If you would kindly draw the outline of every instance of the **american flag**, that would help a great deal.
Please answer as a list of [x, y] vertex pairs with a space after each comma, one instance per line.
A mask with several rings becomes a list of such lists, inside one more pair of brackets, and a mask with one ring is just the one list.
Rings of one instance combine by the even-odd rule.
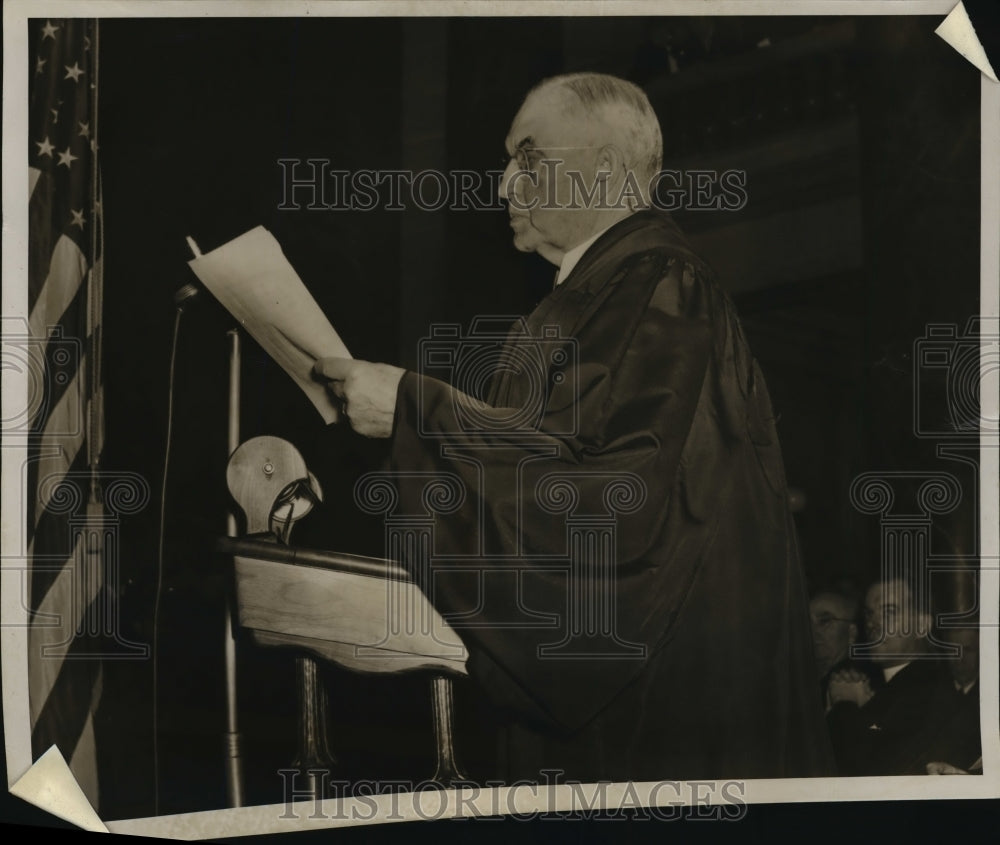
[[29, 579], [28, 684], [33, 758], [57, 744], [85, 793], [96, 807], [98, 791], [95, 715], [101, 692], [107, 608], [105, 545], [98, 466], [102, 447], [102, 391], [100, 338], [102, 301], [99, 182], [97, 163], [98, 22], [84, 19], [29, 20], [29, 103], [28, 328], [24, 344], [31, 353], [29, 388], [28, 459], [23, 475]]

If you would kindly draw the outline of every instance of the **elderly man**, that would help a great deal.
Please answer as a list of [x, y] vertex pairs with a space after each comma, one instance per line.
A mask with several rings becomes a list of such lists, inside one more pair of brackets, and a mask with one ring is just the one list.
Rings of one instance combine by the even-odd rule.
[[843, 678], [847, 669], [860, 678], [874, 676], [874, 669], [867, 661], [850, 657], [850, 652], [858, 637], [858, 626], [857, 621], [859, 601], [842, 593], [833, 591], [822, 591], [815, 594], [810, 601], [810, 614], [812, 629], [814, 655], [820, 680], [822, 698], [828, 711], [832, 705], [828, 688], [830, 678], [835, 674]]
[[850, 647], [857, 640], [858, 628], [855, 619], [857, 612], [857, 602], [845, 595], [836, 592], [825, 591], [815, 594], [810, 601], [810, 614], [812, 626], [814, 654], [821, 679], [825, 681], [827, 676], [836, 666], [849, 658]]
[[[541, 780], [546, 769], [578, 780], [784, 777], [828, 774], [828, 751], [811, 651], [807, 605], [779, 446], [766, 387], [728, 299], [668, 215], [649, 208], [649, 185], [661, 166], [661, 129], [644, 93], [629, 82], [595, 73], [549, 78], [528, 94], [505, 139], [510, 160], [503, 183], [516, 248], [538, 253], [558, 268], [554, 289], [503, 341], [487, 391], [477, 394], [478, 378], [453, 386], [415, 372], [365, 362], [326, 360], [317, 364], [317, 376], [329, 379], [354, 429], [371, 437], [390, 437], [401, 512], [420, 512], [426, 477], [457, 479], [465, 497], [436, 523], [436, 556], [423, 588], [468, 644], [470, 676], [495, 707], [503, 777]], [[480, 347], [470, 338], [457, 357], [473, 360]]]

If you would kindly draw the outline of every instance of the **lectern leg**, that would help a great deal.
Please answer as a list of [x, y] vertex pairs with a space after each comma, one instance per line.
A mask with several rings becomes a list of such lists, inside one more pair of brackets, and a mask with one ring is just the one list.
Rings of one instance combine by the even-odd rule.
[[226, 764], [226, 783], [228, 806], [235, 808], [244, 807], [244, 783], [242, 763], [242, 744], [239, 730], [237, 701], [236, 644], [232, 623], [232, 611], [228, 598], [225, 610], [225, 663], [227, 718], [227, 730], [225, 736]]
[[300, 705], [299, 720], [299, 746], [298, 755], [293, 765], [301, 772], [306, 791], [310, 793], [313, 800], [322, 800], [325, 796], [325, 784], [336, 761], [329, 749], [327, 730], [327, 702], [326, 691], [319, 676], [317, 662], [309, 657], [296, 657], [296, 670]]
[[454, 747], [454, 714], [452, 680], [446, 677], [436, 675], [432, 680], [432, 701], [437, 757], [436, 769], [432, 779], [447, 788], [469, 780], [460, 770], [456, 758]]

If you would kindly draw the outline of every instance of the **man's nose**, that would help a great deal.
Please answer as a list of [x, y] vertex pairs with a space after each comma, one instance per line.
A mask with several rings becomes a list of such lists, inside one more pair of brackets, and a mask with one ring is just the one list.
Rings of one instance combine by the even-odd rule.
[[502, 199], [510, 201], [509, 191], [513, 175], [518, 172], [516, 162], [512, 157], [508, 162], [501, 179], [499, 192]]
[[869, 637], [874, 639], [880, 637], [883, 629], [882, 620], [880, 615], [872, 613], [866, 613], [864, 627]]

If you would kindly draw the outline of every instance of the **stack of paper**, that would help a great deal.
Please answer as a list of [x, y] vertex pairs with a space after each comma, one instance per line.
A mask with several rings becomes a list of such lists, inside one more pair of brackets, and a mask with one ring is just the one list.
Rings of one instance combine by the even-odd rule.
[[307, 396], [327, 423], [338, 420], [338, 409], [323, 382], [316, 381], [312, 376], [313, 365], [319, 358], [352, 356], [283, 253], [276, 239], [261, 225], [224, 245], [189, 262], [192, 269], [209, 290], [263, 348], [291, 377]]

